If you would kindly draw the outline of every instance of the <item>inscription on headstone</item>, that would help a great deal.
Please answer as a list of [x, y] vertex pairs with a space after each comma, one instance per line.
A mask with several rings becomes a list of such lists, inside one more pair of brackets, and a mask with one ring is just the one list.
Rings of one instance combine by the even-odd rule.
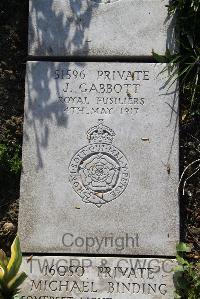
[[111, 258], [67, 257], [63, 256], [59, 257], [55, 256], [53, 257], [33, 257], [29, 263], [24, 259], [23, 269], [29, 274], [29, 278], [25, 283], [19, 297], [21, 299], [124, 299], [137, 298], [141, 299], [154, 298], [161, 298], [172, 299], [174, 290], [173, 285], [173, 277], [172, 270], [175, 265], [175, 260], [155, 259]]
[[178, 198], [176, 191], [178, 183], [178, 131], [177, 100], [174, 86], [169, 90], [165, 90], [166, 75], [159, 75], [165, 65], [142, 63], [75, 63], [29, 62], [27, 68], [22, 180], [19, 222], [19, 231], [24, 252], [51, 252], [92, 253], [160, 255], [174, 255], [176, 244], [179, 238], [179, 221]]

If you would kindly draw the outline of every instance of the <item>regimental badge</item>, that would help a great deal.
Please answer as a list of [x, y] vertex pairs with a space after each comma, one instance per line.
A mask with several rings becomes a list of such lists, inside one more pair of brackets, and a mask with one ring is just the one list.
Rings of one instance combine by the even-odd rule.
[[129, 175], [128, 162], [125, 156], [119, 149], [112, 145], [115, 134], [113, 130], [103, 124], [103, 120], [99, 120], [99, 124], [89, 129], [87, 133], [87, 137], [89, 144], [78, 151], [73, 157], [69, 166], [69, 179], [73, 188], [82, 199], [83, 202], [93, 204], [99, 207], [110, 202], [118, 197], [123, 193], [127, 186], [129, 181]]

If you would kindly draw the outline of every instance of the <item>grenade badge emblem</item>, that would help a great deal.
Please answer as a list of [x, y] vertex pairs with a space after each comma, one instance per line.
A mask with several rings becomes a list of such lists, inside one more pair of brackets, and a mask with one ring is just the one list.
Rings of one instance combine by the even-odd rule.
[[128, 161], [122, 152], [112, 144], [115, 134], [113, 130], [103, 124], [103, 120], [99, 120], [99, 124], [89, 129], [87, 133], [87, 138], [90, 143], [78, 151], [73, 157], [69, 166], [69, 179], [75, 192], [81, 197], [83, 202], [93, 204], [100, 208], [103, 205], [110, 202], [118, 197], [123, 193], [127, 186], [129, 181], [129, 176]]

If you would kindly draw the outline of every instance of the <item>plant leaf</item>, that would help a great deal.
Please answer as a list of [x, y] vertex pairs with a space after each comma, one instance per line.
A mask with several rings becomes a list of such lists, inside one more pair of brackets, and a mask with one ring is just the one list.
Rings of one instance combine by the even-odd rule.
[[4, 264], [6, 267], [8, 263], [9, 258], [8, 260], [8, 257], [6, 255], [6, 254], [1, 248], [0, 251], [0, 259]]
[[4, 261], [6, 259], [6, 255], [4, 251], [1, 249], [0, 250], [0, 260]]
[[17, 275], [18, 272], [22, 262], [22, 255], [20, 245], [19, 237], [17, 236], [14, 241], [11, 247], [11, 257], [8, 264], [7, 269], [7, 276], [8, 282], [13, 279], [15, 275]]
[[189, 246], [189, 245], [182, 242], [181, 242], [176, 246], [177, 252], [191, 252], [191, 246]]
[[3, 280], [7, 272], [7, 269], [5, 264], [4, 263], [3, 259], [0, 258], [0, 282]]
[[174, 268], [174, 272], [176, 272], [180, 273], [185, 271], [183, 266], [179, 265]]
[[154, 59], [160, 63], [164, 63], [168, 62], [168, 60], [165, 55], [160, 55], [156, 53], [152, 50], [152, 54]]
[[176, 258], [179, 264], [184, 265], [184, 266], [189, 265], [189, 262], [179, 255], [177, 255]]
[[28, 276], [27, 276], [25, 272], [21, 272], [23, 273], [20, 273], [15, 277], [8, 283], [8, 289], [12, 292], [16, 291], [16, 292], [18, 291], [18, 287], [23, 283]]
[[181, 299], [181, 296], [176, 292], [175, 291], [175, 295], [174, 299]]

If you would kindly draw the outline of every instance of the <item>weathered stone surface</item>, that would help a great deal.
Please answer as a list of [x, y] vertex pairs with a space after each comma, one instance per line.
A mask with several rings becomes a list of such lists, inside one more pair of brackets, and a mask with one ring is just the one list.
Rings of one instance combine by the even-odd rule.
[[161, 299], [163, 298], [170, 299], [174, 298], [173, 274], [172, 269], [175, 265], [175, 260], [157, 259], [109, 258], [71, 257], [62, 256], [58, 257], [33, 257], [29, 262], [24, 258], [23, 268], [29, 277], [24, 284], [19, 297], [21, 299], [112, 299], [128, 299], [132, 298], [145, 299]]
[[29, 55], [38, 56], [69, 56], [73, 55], [88, 56], [152, 56], [152, 49], [161, 54], [165, 54], [166, 46], [170, 49], [174, 49], [175, 38], [173, 32], [174, 28], [172, 20], [168, 17], [166, 5], [170, 2], [167, 0], [132, 0], [110, 1], [86, 1], [78, 0], [74, 1], [68, 0], [30, 0], [29, 27]]
[[19, 230], [24, 252], [52, 252], [157, 255], [174, 255], [176, 242], [179, 238], [179, 216], [177, 191], [178, 181], [178, 130], [177, 99], [174, 93], [175, 86], [165, 88], [167, 73], [159, 74], [165, 65], [141, 63], [73, 63], [29, 62], [27, 69], [22, 178], [19, 223]]

